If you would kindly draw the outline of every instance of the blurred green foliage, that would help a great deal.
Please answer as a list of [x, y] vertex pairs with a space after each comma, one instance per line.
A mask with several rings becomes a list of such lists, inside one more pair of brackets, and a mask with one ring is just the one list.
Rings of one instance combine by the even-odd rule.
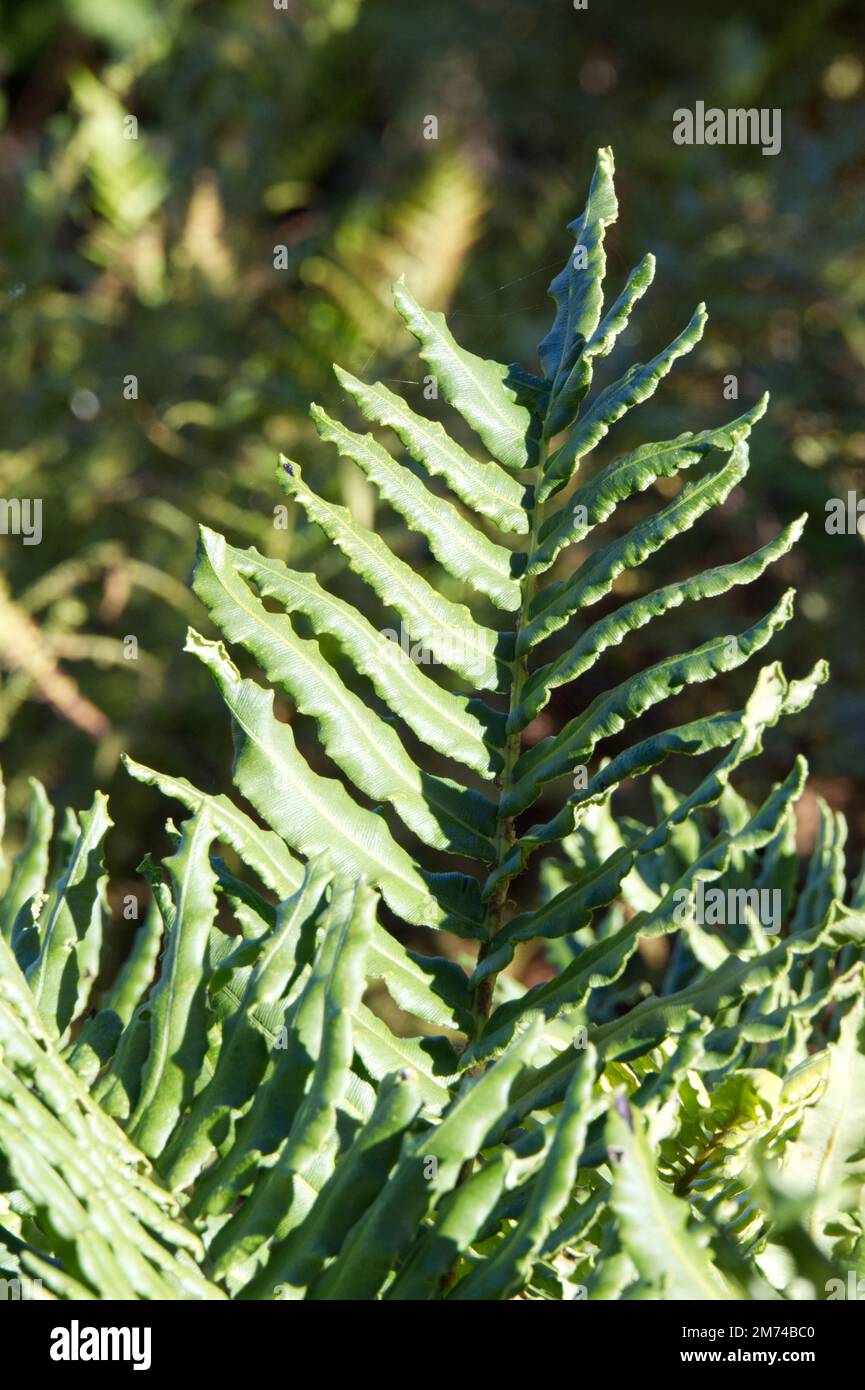
[[[0, 497], [42, 497], [45, 535], [39, 547], [1, 536], [4, 584], [0, 597], [0, 730], [13, 810], [22, 807], [27, 773], [43, 776], [57, 801], [80, 801], [98, 777], [128, 805], [114, 852], [131, 867], [159, 809], [115, 769], [121, 748], [214, 788], [225, 783], [222, 716], [205, 680], [179, 652], [187, 619], [202, 615], [185, 588], [199, 521], [350, 587], [309, 530], [275, 527], [274, 461], [280, 448], [301, 458], [314, 485], [371, 521], [373, 501], [364, 481], [315, 445], [305, 406], [339, 398], [330, 362], [419, 391], [387, 307], [389, 282], [403, 272], [420, 301], [449, 309], [453, 329], [468, 348], [511, 362], [543, 335], [551, 313], [545, 287], [559, 263], [563, 224], [574, 215], [597, 145], [615, 146], [623, 217], [607, 241], [613, 290], [647, 247], [657, 254], [663, 291], [648, 295], [608, 369], [654, 352], [678, 332], [701, 297], [711, 310], [705, 342], [651, 402], [599, 449], [599, 463], [640, 441], [720, 423], [770, 389], [774, 404], [753, 441], [751, 479], [720, 514], [640, 573], [647, 587], [692, 572], [722, 535], [743, 556], [804, 508], [812, 514], [803, 542], [779, 578], [800, 587], [799, 616], [776, 652], [797, 672], [825, 654], [834, 679], [798, 730], [820, 790], [850, 816], [854, 849], [865, 834], [865, 802], [855, 778], [865, 759], [865, 656], [858, 636], [863, 540], [825, 535], [825, 500], [865, 488], [865, 91], [861, 7], [832, 0], [736, 1], [716, 11], [665, 3], [643, 6], [467, 0], [456, 6], [383, 0], [286, 0], [285, 7], [245, 0], [56, 0], [56, 4], [4, 6], [0, 51], [5, 87], [0, 143], [2, 350], [7, 401], [0, 445]], [[784, 141], [776, 158], [747, 146], [674, 146], [673, 111], [696, 103], [780, 108]], [[779, 580], [771, 577], [717, 604], [718, 631], [766, 607]], [[612, 656], [623, 672], [654, 657], [652, 636]], [[685, 609], [674, 618], [680, 646], [697, 640]], [[430, 563], [414, 535], [400, 540], [405, 557]], [[651, 501], [635, 499], [620, 523], [627, 528]], [[723, 400], [723, 381], [738, 378], [739, 405]], [[437, 140], [423, 138], [428, 115], [438, 120]], [[789, 763], [789, 745], [777, 742], [778, 768]], [[569, 716], [567, 703], [549, 710], [554, 724]], [[138, 660], [126, 658], [127, 637], [137, 638]]]

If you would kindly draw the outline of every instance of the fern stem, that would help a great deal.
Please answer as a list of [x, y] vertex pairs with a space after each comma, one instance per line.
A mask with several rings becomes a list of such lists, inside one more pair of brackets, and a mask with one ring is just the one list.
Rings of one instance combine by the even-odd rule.
[[[494, 893], [487, 902], [483, 925], [484, 935], [478, 957], [478, 963], [484, 960], [496, 935], [502, 926], [510, 881], [508, 876], [500, 878]], [[497, 972], [484, 978], [476, 988], [473, 1001], [474, 1039], [479, 1036], [491, 1011]], [[504, 766], [498, 782], [499, 806], [512, 784], [514, 769], [521, 753], [522, 736], [520, 730], [508, 735], [505, 747]], [[535, 549], [544, 505], [537, 500], [538, 485], [543, 473], [545, 448], [542, 435], [538, 450], [527, 552], [530, 558]], [[500, 869], [515, 842], [514, 818], [502, 814], [500, 808], [497, 816], [495, 837], [496, 867]], [[515, 657], [512, 664], [508, 704], [508, 715], [519, 705], [528, 673], [528, 661], [525, 653]], [[521, 581], [521, 600], [514, 627], [515, 643], [527, 620], [536, 585], [536, 576], [528, 572], [528, 567]]]
[[[483, 924], [485, 932], [478, 955], [478, 964], [486, 957], [493, 939], [502, 925], [510, 880], [509, 876], [501, 878], [493, 895], [488, 899]], [[497, 972], [484, 978], [474, 991], [473, 1012], [474, 1027], [471, 1040], [478, 1039], [491, 1012]], [[499, 805], [512, 784], [514, 770], [521, 751], [522, 734], [518, 731], [507, 737], [503, 771], [498, 781]], [[495, 840], [496, 866], [501, 868], [515, 840], [514, 818], [502, 815], [500, 808], [497, 814]], [[543, 507], [537, 500], [537, 489], [543, 471], [544, 447], [542, 443], [538, 446], [538, 459], [534, 480], [534, 492], [527, 552], [530, 558], [536, 546]], [[515, 656], [512, 664], [508, 706], [508, 714], [519, 704], [528, 672], [527, 655]], [[515, 643], [526, 620], [535, 589], [535, 576], [529, 574], [527, 570], [521, 581], [521, 601], [514, 627]], [[445, 1297], [456, 1280], [460, 1262], [457, 1258], [439, 1281], [439, 1297]], [[467, 1181], [474, 1170], [476, 1160], [473, 1156], [463, 1164], [457, 1180], [458, 1186]], [[484, 1070], [483, 1062], [469, 1069], [469, 1076]]]

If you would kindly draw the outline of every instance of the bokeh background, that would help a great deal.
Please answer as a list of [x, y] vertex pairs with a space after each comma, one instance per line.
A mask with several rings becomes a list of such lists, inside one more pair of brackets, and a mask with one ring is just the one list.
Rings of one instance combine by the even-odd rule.
[[[621, 220], [607, 235], [611, 293], [647, 249], [659, 258], [656, 280], [610, 364], [610, 373], [665, 346], [705, 298], [712, 316], [702, 345], [611, 436], [606, 453], [730, 419], [770, 389], [773, 405], [753, 438], [751, 479], [724, 506], [644, 567], [643, 589], [747, 553], [805, 508], [812, 516], [799, 549], [758, 584], [638, 634], [549, 713], [550, 727], [611, 678], [760, 616], [789, 582], [799, 587], [798, 618], [771, 650], [794, 676], [825, 654], [833, 675], [806, 716], [773, 736], [754, 789], [785, 773], [797, 744], [811, 760], [812, 787], [802, 806], [802, 848], [812, 839], [818, 793], [850, 817], [852, 854], [865, 842], [865, 641], [862, 537], [825, 534], [826, 499], [865, 489], [865, 81], [862, 5], [831, 0], [731, 0], [723, 6], [591, 0], [584, 11], [567, 0], [285, 0], [62, 0], [4, 5], [0, 41], [0, 281], [3, 395], [0, 497], [42, 497], [45, 537], [38, 547], [0, 536], [0, 737], [12, 819], [24, 807], [29, 773], [43, 778], [58, 805], [87, 803], [97, 783], [112, 793], [114, 872], [131, 873], [146, 848], [158, 848], [166, 808], [119, 767], [120, 750], [215, 790], [229, 786], [228, 724], [205, 674], [181, 651], [187, 622], [211, 632], [187, 585], [199, 521], [307, 568], [360, 604], [369, 596], [313, 532], [273, 527], [277, 451], [296, 455], [315, 487], [382, 529], [409, 560], [428, 566], [417, 537], [400, 530], [357, 474], [317, 443], [305, 412], [310, 399], [341, 408], [330, 362], [411, 385], [422, 375], [389, 305], [389, 283], [403, 272], [419, 300], [450, 312], [454, 332], [473, 351], [529, 366], [552, 313], [545, 288], [572, 245], [564, 227], [581, 209], [598, 145], [614, 146]], [[673, 145], [673, 111], [695, 104], [781, 108], [784, 139], [776, 158], [751, 147]], [[696, 687], [676, 703], [681, 720], [712, 708], [736, 708], [754, 676], [751, 666], [714, 689]], [[660, 501], [656, 491], [623, 509], [623, 526]], [[721, 383], [737, 375], [739, 402], [724, 401]], [[438, 139], [423, 138], [427, 116], [437, 117]], [[123, 396], [127, 376], [138, 378], [138, 399]], [[128, 635], [138, 639], [138, 660], [124, 655]]]

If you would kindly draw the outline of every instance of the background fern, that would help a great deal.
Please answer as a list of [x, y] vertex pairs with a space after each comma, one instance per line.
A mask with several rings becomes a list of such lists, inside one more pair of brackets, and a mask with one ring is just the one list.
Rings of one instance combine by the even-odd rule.
[[[124, 799], [111, 851], [118, 875], [132, 879], [142, 845], [158, 842], [158, 800], [124, 784], [119, 748], [192, 777], [220, 777], [217, 700], [178, 657], [188, 613], [127, 581], [138, 560], [185, 584], [200, 519], [244, 544], [315, 569], [349, 602], [361, 602], [356, 580], [319, 546], [311, 527], [297, 534], [274, 529], [269, 464], [277, 447], [299, 456], [312, 487], [369, 522], [370, 493], [356, 468], [318, 447], [305, 413], [310, 396], [340, 415], [332, 359], [361, 377], [420, 378], [382, 309], [387, 283], [402, 269], [417, 300], [448, 311], [453, 331], [476, 352], [510, 361], [546, 332], [545, 290], [596, 136], [628, 151], [620, 192], [629, 209], [609, 241], [616, 286], [647, 245], [663, 256], [665, 295], [653, 295], [616, 350], [624, 362], [673, 338], [692, 302], [709, 301], [713, 329], [653, 402], [653, 437], [724, 418], [720, 382], [735, 373], [744, 405], [773, 390], [772, 428], [760, 430], [749, 487], [640, 573], [651, 588], [723, 558], [734, 523], [742, 554], [806, 508], [815, 520], [780, 570], [799, 590], [799, 624], [780, 635], [774, 653], [792, 662], [832, 657], [834, 681], [818, 706], [767, 749], [771, 776], [782, 776], [793, 739], [808, 753], [815, 787], [849, 816], [852, 848], [862, 850], [862, 655], [846, 624], [858, 588], [859, 538], [827, 536], [817, 521], [827, 499], [861, 487], [861, 299], [863, 84], [854, 9], [804, 0], [782, 26], [767, 4], [738, 0], [711, 15], [648, 9], [622, 27], [612, 12], [540, 11], [530, 0], [509, 0], [496, 34], [484, 4], [467, 4], [448, 26], [423, 2], [399, 12], [386, 0], [300, 0], [285, 11], [222, 0], [120, 0], [109, 9], [69, 0], [34, 14], [19, 7], [5, 17], [6, 86], [0, 101], [0, 183], [9, 212], [0, 229], [3, 352], [16, 409], [7, 412], [0, 462], [0, 494], [43, 497], [47, 524], [40, 549], [2, 540], [10, 592], [18, 598], [85, 548], [112, 545], [111, 603], [104, 603], [102, 570], [91, 571], [63, 612], [78, 632], [116, 641], [133, 632], [156, 666], [78, 664], [65, 668], [113, 727], [96, 742], [56, 716], [18, 669], [9, 680], [12, 735], [3, 753], [14, 826], [26, 810], [28, 776], [37, 773], [58, 805], [81, 805], [95, 784]], [[764, 160], [747, 147], [673, 147], [668, 113], [693, 103], [709, 52], [713, 101], [784, 109], [784, 157]], [[717, 602], [719, 628], [735, 623], [734, 602], [756, 619], [778, 581], [770, 576]], [[364, 322], [317, 277], [322, 262], [353, 271]], [[165, 196], [138, 220], [111, 222], [119, 200], [139, 207], [136, 179], [154, 177]], [[706, 616], [694, 605], [679, 611], [681, 641], [706, 637]], [[619, 452], [648, 438], [638, 411], [618, 423]], [[424, 546], [402, 527], [389, 541], [409, 563], [424, 564]], [[682, 698], [690, 719], [713, 708], [711, 690], [700, 685]], [[73, 415], [69, 398], [84, 390], [99, 398], [95, 419]], [[631, 639], [643, 665], [657, 659], [651, 627]], [[447, 103], [438, 141], [423, 139], [423, 116]], [[664, 479], [628, 504], [634, 519], [667, 484]], [[817, 810], [811, 791], [803, 804], [803, 849]], [[139, 374], [139, 402], [121, 397], [126, 372]], [[138, 115], [138, 142], [121, 139], [124, 113]], [[274, 244], [288, 245], [289, 269], [273, 269]], [[547, 733], [568, 717], [554, 702]], [[732, 677], [728, 697], [740, 703], [745, 689]], [[481, 234], [483, 251], [466, 259], [463, 252]], [[108, 104], [113, 125], [93, 119]]]

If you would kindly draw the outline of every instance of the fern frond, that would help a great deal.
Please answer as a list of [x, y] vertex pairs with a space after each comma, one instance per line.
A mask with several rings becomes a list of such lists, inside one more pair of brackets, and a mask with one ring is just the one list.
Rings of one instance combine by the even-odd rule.
[[[580, 463], [702, 337], [703, 306], [673, 343], [592, 394], [593, 377], [653, 280], [654, 258], [645, 257], [604, 312], [604, 231], [617, 215], [611, 152], [602, 149], [567, 267], [553, 281], [554, 321], [540, 348], [541, 376], [474, 355], [398, 281], [394, 301], [452, 412], [453, 434], [387, 390], [337, 369], [338, 380], [369, 426], [390, 431], [388, 446], [312, 407], [316, 428], [406, 526], [384, 534], [318, 494], [287, 458], [277, 472], [284, 491], [363, 583], [363, 609], [330, 593], [315, 577], [202, 529], [193, 585], [223, 640], [188, 633], [187, 648], [210, 671], [232, 724], [236, 799], [130, 761], [128, 771], [187, 809], [167, 860], [141, 865], [154, 899], [122, 973], [83, 1019], [99, 964], [106, 883], [99, 850], [109, 822], [104, 800], [65, 821], [52, 877], [48, 801], [34, 788], [29, 829], [0, 903], [0, 1192], [13, 1191], [33, 1246], [60, 1296], [329, 1299], [557, 1299], [574, 1296], [721, 1299], [758, 1296], [768, 1287], [761, 1261], [777, 1209], [766, 1155], [814, 1189], [808, 1238], [819, 1253], [849, 1259], [863, 1237], [859, 1113], [841, 1102], [862, 1067], [863, 890], [846, 886], [843, 818], [822, 807], [817, 847], [799, 893], [793, 822], [808, 770], [802, 759], [754, 805], [742, 783], [778, 723], [805, 710], [828, 675], [824, 663], [792, 680], [775, 661], [760, 670], [745, 706], [678, 722], [675, 708], [654, 734], [634, 727], [648, 711], [747, 664], [792, 617], [791, 590], [759, 617], [681, 651], [662, 620], [761, 578], [799, 539], [805, 519], [792, 520], [750, 555], [652, 588], [645, 564], [723, 503], [748, 474], [749, 437], [765, 399], [728, 424], [639, 447], [572, 484]], [[782, 894], [783, 924], [737, 919], [715, 929], [680, 908], [706, 887]], [[618, 679], [606, 668], [610, 651], [653, 622], [661, 655]], [[560, 730], [533, 742], [528, 727], [566, 685], [574, 711]], [[533, 943], [549, 967], [531, 988], [507, 973], [517, 950]], [[512, 889], [540, 850], [543, 898], [513, 907]], [[619, 808], [623, 784], [646, 778], [647, 820]], [[643, 493], [637, 524], [605, 533], [619, 506]], [[686, 789], [666, 780], [681, 756], [695, 769]], [[591, 670], [596, 694], [581, 706], [575, 682]], [[387, 638], [395, 614], [409, 634], [409, 650]], [[662, 964], [650, 978], [636, 967], [647, 952]], [[674, 484], [654, 506], [651, 488], [662, 478]], [[425, 546], [437, 563], [420, 573]]]

